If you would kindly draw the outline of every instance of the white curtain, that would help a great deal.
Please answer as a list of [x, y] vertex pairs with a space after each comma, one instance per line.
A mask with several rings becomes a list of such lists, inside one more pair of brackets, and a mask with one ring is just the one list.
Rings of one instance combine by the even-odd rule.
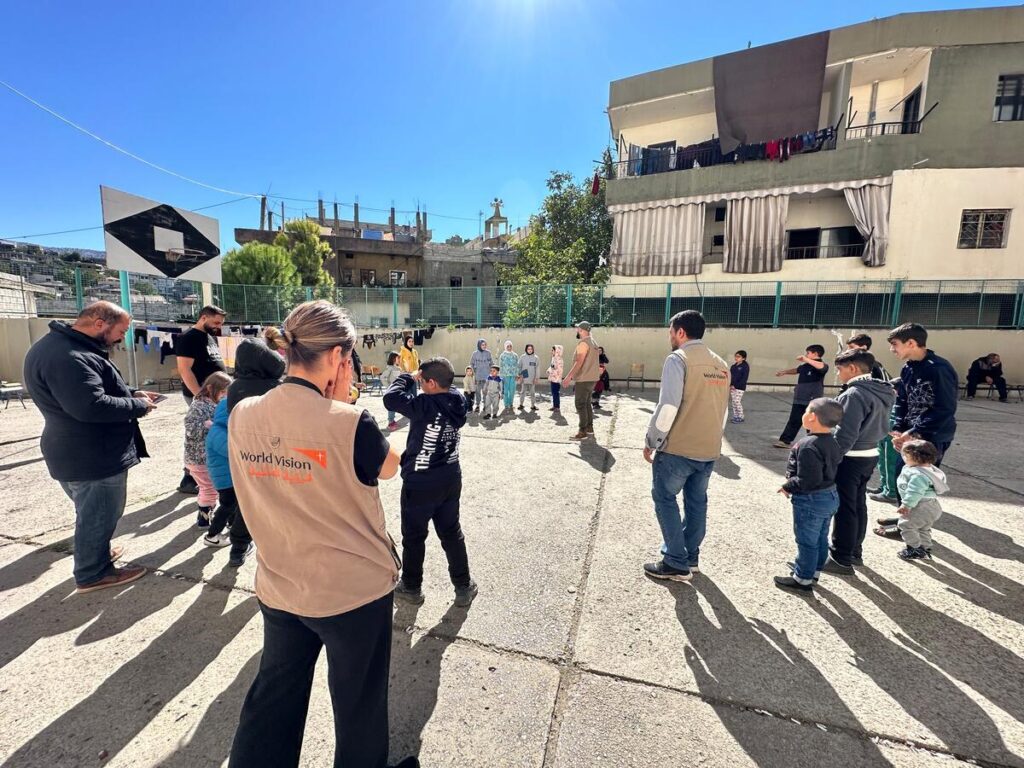
[[643, 209], [612, 212], [614, 231], [610, 263], [613, 274], [625, 276], [662, 275], [666, 276], [695, 274], [701, 272], [705, 214], [705, 203], [681, 205], [668, 205]]
[[844, 195], [855, 221], [858, 230], [865, 239], [866, 243], [862, 259], [867, 266], [884, 266], [888, 240], [888, 228], [891, 186], [886, 185], [844, 189]]
[[782, 268], [786, 246], [786, 226], [789, 198], [788, 194], [729, 200], [727, 204], [723, 262], [723, 272], [756, 273], [777, 271]]

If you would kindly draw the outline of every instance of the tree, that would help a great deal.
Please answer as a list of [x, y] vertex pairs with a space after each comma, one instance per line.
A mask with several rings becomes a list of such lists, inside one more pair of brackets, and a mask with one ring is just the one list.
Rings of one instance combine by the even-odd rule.
[[233, 249], [224, 256], [222, 263], [223, 283], [231, 285], [294, 286], [302, 285], [295, 266], [287, 251], [282, 247], [256, 242], [250, 242], [237, 249]]
[[460, 235], [456, 234], [448, 238], [445, 242], [445, 244], [453, 246], [460, 246], [465, 244], [465, 240]]
[[333, 285], [333, 278], [323, 267], [324, 261], [332, 256], [330, 244], [321, 240], [319, 225], [314, 221], [306, 219], [299, 219], [285, 222], [284, 231], [275, 236], [274, 245], [285, 250], [299, 275], [301, 286]]
[[138, 293], [142, 295], [156, 295], [158, 292], [154, 285], [148, 281], [144, 280], [139, 280], [133, 284], [132, 288]]

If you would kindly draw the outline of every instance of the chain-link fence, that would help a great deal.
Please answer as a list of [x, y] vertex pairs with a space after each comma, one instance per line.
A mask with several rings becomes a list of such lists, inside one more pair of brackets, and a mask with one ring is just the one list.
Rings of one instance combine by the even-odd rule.
[[[213, 301], [226, 310], [231, 323], [280, 323], [298, 303], [321, 297], [346, 308], [360, 328], [405, 328], [417, 326], [570, 326], [583, 319], [604, 326], [664, 326], [674, 313], [687, 309], [700, 310], [711, 326], [888, 328], [910, 320], [935, 328], [1024, 328], [1024, 280], [972, 280], [776, 281], [706, 282], [693, 279], [678, 282], [595, 285], [537, 285], [443, 288], [213, 285]], [[0, 253], [0, 316], [42, 316], [71, 317], [94, 300], [123, 301], [119, 275], [98, 265], [17, 252]], [[134, 318], [143, 322], [192, 322], [202, 304], [202, 289], [199, 283], [132, 274], [128, 277]]]

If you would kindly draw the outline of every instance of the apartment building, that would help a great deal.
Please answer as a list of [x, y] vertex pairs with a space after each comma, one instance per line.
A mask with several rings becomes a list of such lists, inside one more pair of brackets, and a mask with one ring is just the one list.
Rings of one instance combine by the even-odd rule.
[[1024, 6], [1002, 8], [904, 14], [689, 63], [612, 82], [608, 112], [619, 155], [607, 194], [615, 231], [610, 261], [613, 284], [669, 281], [694, 274], [702, 281], [932, 280], [1024, 278]]

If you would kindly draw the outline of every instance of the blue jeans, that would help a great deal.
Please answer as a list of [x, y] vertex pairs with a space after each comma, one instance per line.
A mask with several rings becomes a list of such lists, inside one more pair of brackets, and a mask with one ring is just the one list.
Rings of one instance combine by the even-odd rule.
[[83, 586], [99, 580], [114, 570], [110, 557], [110, 545], [117, 523], [123, 514], [126, 503], [128, 470], [102, 480], [72, 481], [59, 481], [62, 488], [75, 505], [76, 523], [74, 538], [74, 576], [76, 585]]
[[791, 498], [794, 520], [794, 532], [798, 550], [795, 566], [794, 577], [802, 583], [809, 584], [819, 574], [829, 555], [828, 537], [831, 520], [838, 510], [839, 496], [835, 488], [805, 493], [793, 494]]
[[560, 410], [560, 394], [561, 384], [553, 382], [550, 385], [553, 407]]
[[[697, 565], [700, 547], [706, 532], [707, 498], [707, 487], [714, 465], [714, 461], [698, 461], [658, 451], [654, 459], [652, 495], [656, 514], [663, 536], [662, 554], [666, 564], [677, 569], [688, 570], [691, 564]], [[677, 497], [682, 492], [684, 496], [684, 514], [681, 518]]]

